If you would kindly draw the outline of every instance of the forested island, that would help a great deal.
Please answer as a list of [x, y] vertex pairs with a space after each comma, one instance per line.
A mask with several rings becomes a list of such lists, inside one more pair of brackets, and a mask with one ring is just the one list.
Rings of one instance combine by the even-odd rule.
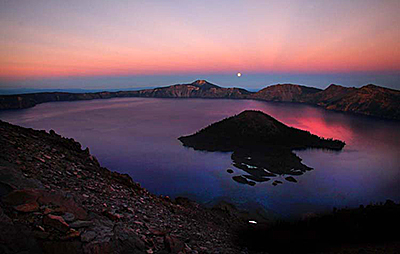
[[[237, 182], [254, 186], [258, 182], [265, 182], [278, 175], [288, 175], [285, 179], [290, 182], [298, 182], [293, 176], [300, 175], [307, 171], [312, 169], [302, 163], [300, 158], [291, 151], [312, 148], [326, 149], [339, 151], [345, 146], [345, 142], [339, 140], [327, 139], [319, 137], [306, 131], [290, 127], [278, 121], [272, 117], [260, 111], [246, 110], [237, 115], [222, 120], [218, 122], [214, 123], [192, 135], [179, 137], [183, 145], [198, 150], [210, 151], [233, 152], [232, 157], [235, 167], [244, 171], [248, 174], [233, 176], [233, 180]], [[283, 183], [276, 179], [272, 185], [277, 185]]]

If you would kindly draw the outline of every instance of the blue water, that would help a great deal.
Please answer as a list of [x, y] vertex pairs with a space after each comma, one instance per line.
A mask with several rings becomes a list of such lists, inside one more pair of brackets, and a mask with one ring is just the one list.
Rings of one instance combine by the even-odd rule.
[[[245, 100], [192, 99], [125, 98], [121, 99], [45, 103], [25, 110], [0, 111], [0, 119], [22, 126], [48, 130], [53, 129], [61, 135], [74, 138], [90, 149], [91, 153], [97, 157], [101, 164], [111, 170], [130, 174], [132, 178], [153, 193], [172, 196], [186, 196], [205, 204], [213, 204], [221, 200], [232, 202], [241, 208], [263, 208], [267, 213], [284, 217], [296, 217], [311, 213], [331, 211], [333, 207], [357, 207], [390, 199], [400, 202], [400, 122], [381, 120], [329, 111], [309, 106], [295, 104], [273, 103]], [[298, 183], [292, 183], [284, 180], [284, 176], [277, 176], [284, 184], [272, 187], [271, 182], [259, 183], [255, 186], [243, 185], [232, 180], [232, 176], [244, 174], [241, 170], [232, 167], [230, 153], [202, 152], [183, 147], [177, 138], [182, 135], [190, 134], [214, 122], [240, 112], [246, 109], [258, 109], [291, 126], [307, 130], [317, 135], [344, 140], [347, 144], [342, 152], [319, 150], [296, 151], [297, 155], [303, 159], [303, 163], [315, 169], [297, 177]], [[225, 171], [230, 167], [235, 171], [232, 175]]]

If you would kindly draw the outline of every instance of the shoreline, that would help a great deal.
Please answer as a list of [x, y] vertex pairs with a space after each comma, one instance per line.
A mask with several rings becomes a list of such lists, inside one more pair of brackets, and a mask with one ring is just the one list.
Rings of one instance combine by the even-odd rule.
[[53, 92], [46, 92], [26, 94], [0, 95], [0, 109], [4, 110], [29, 108], [42, 103], [58, 101], [69, 101], [134, 97], [147, 98], [193, 98], [216, 99], [244, 99], [274, 102], [284, 102], [304, 104], [322, 108], [326, 110], [348, 113], [398, 121], [400, 118], [400, 111], [398, 104], [400, 101], [400, 91], [373, 85], [367, 85], [360, 88], [349, 88], [336, 85], [331, 85], [324, 90], [300, 85], [288, 84], [281, 84], [269, 86], [256, 92], [251, 92], [241, 88], [226, 88], [215, 85], [203, 80], [198, 80], [190, 84], [181, 84], [151, 89], [129, 91], [107, 92], [79, 93]]
[[[5, 231], [0, 234], [0, 243], [5, 245], [6, 253], [13, 253], [12, 248], [16, 248], [22, 251], [26, 249], [37, 249], [51, 254], [61, 248], [65, 249], [63, 253], [92, 253], [98, 250], [107, 250], [101, 253], [123, 253], [131, 247], [139, 253], [175, 253], [183, 251], [187, 253], [208, 253], [215, 249], [220, 249], [222, 253], [240, 253], [241, 249], [230, 240], [232, 228], [243, 223], [242, 219], [226, 216], [223, 212], [205, 208], [193, 202], [182, 199], [172, 200], [168, 197], [153, 195], [132, 180], [128, 175], [110, 171], [100, 166], [95, 157], [90, 154], [89, 149], [82, 150], [80, 144], [73, 139], [63, 138], [53, 131], [47, 132], [24, 128], [0, 121], [0, 179], [1, 199], [0, 222]], [[26, 239], [21, 241], [19, 236], [23, 231]]]
[[[0, 121], [0, 225], [4, 230], [0, 235], [0, 246], [7, 254], [27, 250], [36, 253], [123, 253], [129, 249], [141, 253], [291, 253], [308, 253], [312, 250], [316, 250], [320, 253], [340, 253], [330, 251], [336, 248], [354, 253], [363, 249], [382, 248], [381, 253], [393, 253], [400, 244], [398, 237], [388, 235], [390, 228], [400, 227], [400, 205], [390, 201], [382, 204], [352, 209], [339, 209], [331, 213], [311, 215], [300, 220], [288, 221], [280, 220], [263, 222], [260, 218], [257, 225], [248, 223], [249, 217], [227, 202], [220, 202], [218, 206], [208, 208], [186, 198], [177, 197], [174, 201], [168, 197], [153, 195], [133, 181], [130, 176], [111, 171], [100, 166], [95, 157], [91, 155], [88, 148], [82, 150], [81, 145], [72, 139], [62, 137], [51, 130], [49, 132], [30, 129]], [[376, 239], [368, 238], [369, 242], [357, 237], [349, 238], [344, 247], [340, 247], [345, 239], [334, 240], [334, 235], [342, 232], [353, 232], [355, 237], [360, 228], [373, 235], [377, 233]], [[356, 223], [348, 223], [347, 219], [350, 213]], [[364, 221], [363, 213], [371, 219]], [[375, 231], [369, 229], [372, 224]], [[283, 231], [285, 236], [281, 238]], [[383, 240], [385, 245], [381, 246]]]

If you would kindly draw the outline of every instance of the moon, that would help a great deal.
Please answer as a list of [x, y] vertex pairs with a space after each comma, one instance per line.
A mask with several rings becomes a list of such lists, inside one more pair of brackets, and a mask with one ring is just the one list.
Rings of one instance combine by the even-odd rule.
[[241, 77], [242, 75], [239, 71], [237, 74], [237, 77]]

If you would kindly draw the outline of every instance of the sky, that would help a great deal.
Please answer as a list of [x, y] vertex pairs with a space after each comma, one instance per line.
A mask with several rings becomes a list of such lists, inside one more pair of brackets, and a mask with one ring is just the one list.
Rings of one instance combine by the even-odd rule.
[[[247, 88], [260, 88], [273, 83], [297, 83], [324, 88], [332, 83], [358, 87], [370, 83], [400, 89], [400, 0], [322, 0], [318, 1], [304, 0], [237, 1], [233, 0], [206, 1], [194, 0], [179, 1], [125, 0], [67, 0], [0, 0], [0, 88], [80, 88], [85, 89], [147, 87], [190, 82], [197, 79], [205, 79], [223, 86], [237, 86]], [[237, 71], [243, 74], [239, 79], [236, 75]]]

